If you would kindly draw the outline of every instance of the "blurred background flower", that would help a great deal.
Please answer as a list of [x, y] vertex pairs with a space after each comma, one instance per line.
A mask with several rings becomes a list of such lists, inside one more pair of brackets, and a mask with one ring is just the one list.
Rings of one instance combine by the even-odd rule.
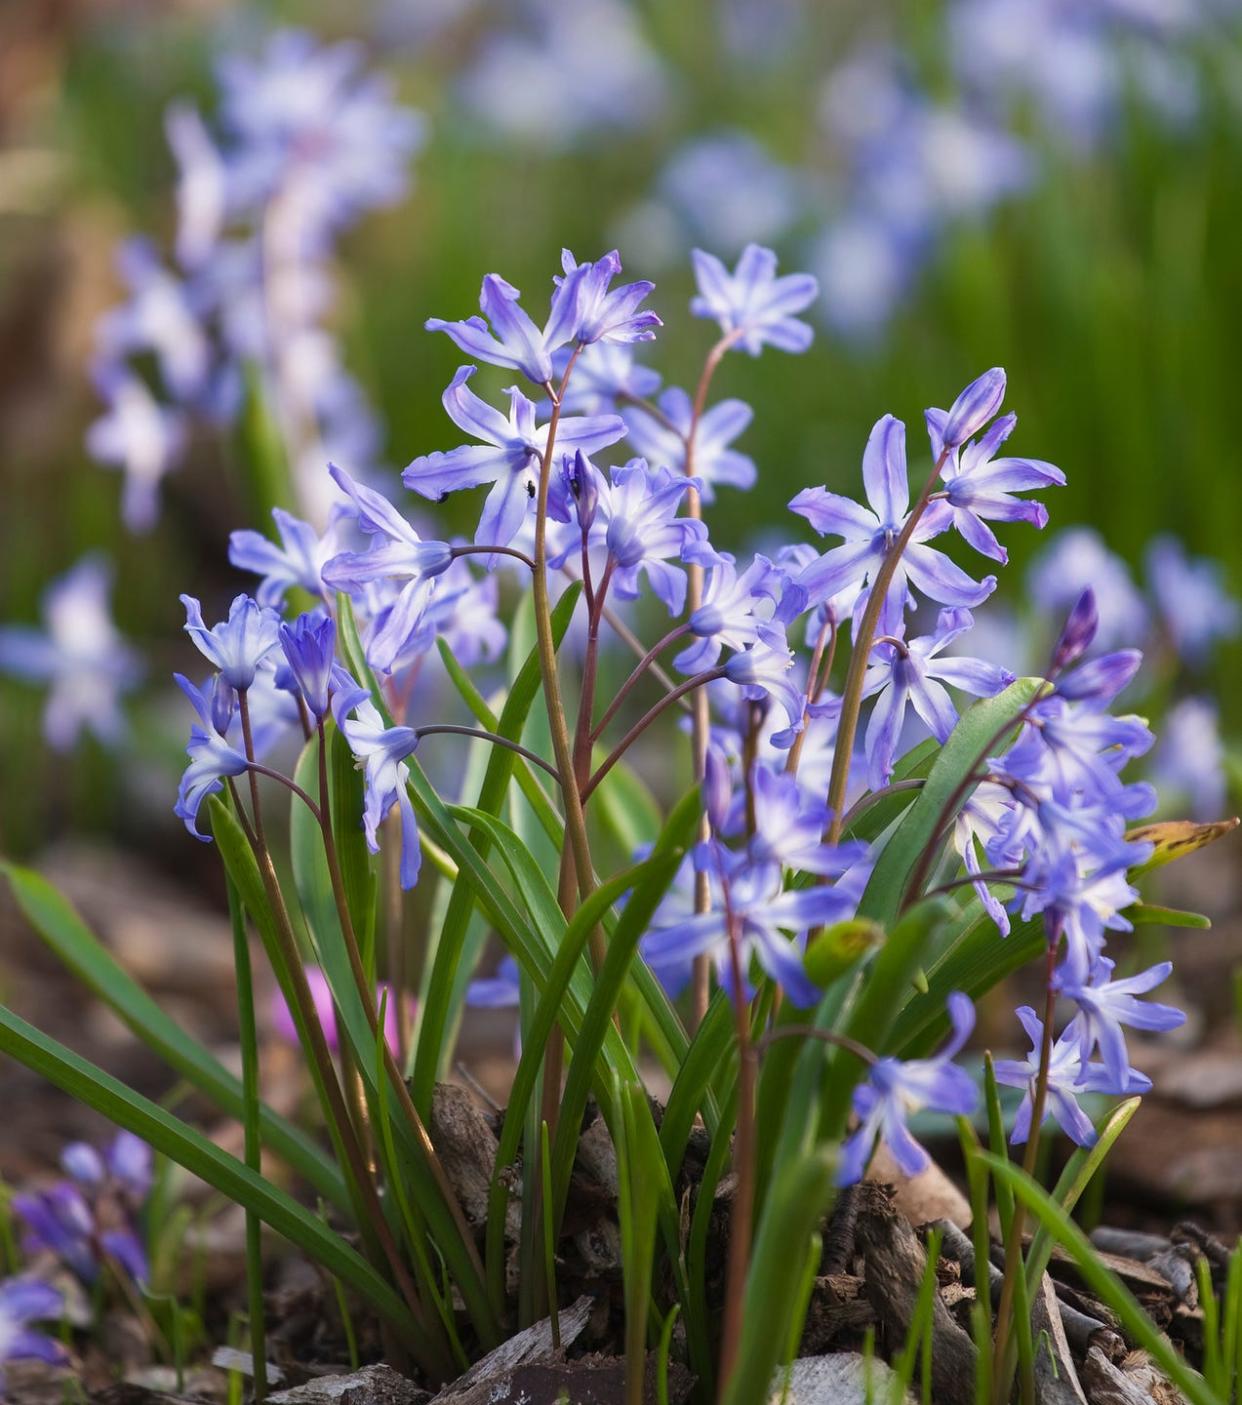
[[[1047, 537], [1014, 537], [1018, 568], [980, 613], [972, 650], [982, 654], [991, 620], [1039, 666], [1056, 619], [1088, 581], [1099, 597], [1101, 647], [1146, 646], [1149, 694], [1170, 720], [1152, 766], [1200, 812], [1225, 804], [1230, 735], [1239, 727], [1238, 574], [1242, 494], [1232, 410], [1242, 303], [1235, 233], [1242, 216], [1242, 7], [1233, 0], [948, 0], [922, 5], [722, 0], [659, 6], [641, 0], [363, 1], [352, 7], [234, 1], [35, 3], [0, 16], [0, 655], [0, 788], [32, 799], [0, 812], [0, 848], [22, 852], [65, 827], [124, 825], [131, 841], [174, 833], [163, 780], [182, 760], [161, 680], [193, 662], [179, 633], [178, 591], [192, 584], [219, 615], [240, 584], [222, 567], [231, 530], [266, 528], [273, 505], [323, 531], [334, 495], [325, 462], [392, 489], [397, 467], [447, 444], [439, 401], [460, 354], [422, 323], [476, 305], [478, 269], [496, 267], [541, 296], [565, 246], [590, 259], [618, 246], [628, 279], [655, 279], [650, 308], [678, 312], [694, 291], [689, 250], [700, 246], [733, 268], [747, 243], [761, 242], [820, 280], [810, 353], [723, 367], [720, 394], [741, 392], [756, 412], [722, 451], [756, 468], [759, 492], [713, 505], [714, 536], [746, 551], [806, 483], [852, 484], [868, 429], [880, 412], [936, 403], [989, 364], [1009, 368], [1024, 434], [1066, 472]], [[644, 348], [597, 347], [583, 363], [581, 414], [608, 413], [618, 384], [642, 394], [694, 378], [707, 328]], [[140, 652], [157, 687], [138, 692]]]

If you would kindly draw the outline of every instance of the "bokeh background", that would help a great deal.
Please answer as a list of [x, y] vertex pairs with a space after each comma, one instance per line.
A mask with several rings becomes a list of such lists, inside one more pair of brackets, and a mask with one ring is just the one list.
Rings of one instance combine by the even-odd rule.
[[[1017, 448], [1062, 466], [1070, 485], [1048, 496], [1054, 524], [1045, 535], [1016, 528], [996, 610], [1003, 630], [1011, 608], [1040, 628], [1049, 592], [1031, 591], [1027, 567], [1055, 528], [1084, 523], [1100, 533], [1125, 568], [1082, 547], [1043, 574], [1093, 576], [1125, 610], [1127, 571], [1143, 590], [1149, 541], [1163, 531], [1220, 564], [1225, 588], [1242, 586], [1242, 492], [1236, 424], [1242, 356], [1242, 11], [1230, 0], [716, 0], [524, 0], [359, 0], [349, 5], [8, 0], [0, 23], [0, 623], [36, 625], [47, 584], [93, 550], [112, 562], [116, 626], [144, 659], [145, 682], [126, 699], [129, 735], [111, 749], [87, 734], [62, 751], [45, 744], [42, 689], [0, 678], [0, 850], [25, 855], [68, 831], [105, 833], [179, 866], [201, 862], [170, 813], [187, 714], [164, 680], [188, 661], [179, 591], [221, 604], [242, 585], [225, 560], [229, 530], [263, 523], [270, 493], [252, 471], [257, 429], [243, 393], [235, 413], [186, 417], [184, 450], [159, 485], [158, 520], [138, 534], [121, 520], [121, 476], [87, 452], [91, 428], [110, 408], [99, 379], [101, 318], [127, 299], [117, 249], [141, 234], [175, 270], [177, 160], [169, 146], [170, 103], [218, 133], [227, 56], [256, 60], [282, 26], [357, 45], [357, 71], [384, 74], [393, 102], [420, 115], [388, 129], [409, 179], [345, 220], [315, 260], [335, 387], [353, 386], [345, 464], [380, 471], [458, 441], [438, 401], [461, 355], [422, 322], [473, 312], [481, 274], [494, 269], [541, 300], [566, 245], [585, 258], [619, 246], [628, 275], [654, 278], [667, 332], [650, 352], [667, 385], [692, 382], [711, 332], [686, 316], [693, 245], [731, 259], [753, 238], [821, 279], [815, 347], [805, 356], [730, 357], [716, 390], [744, 397], [757, 411], [742, 445], [760, 467], [755, 493], [722, 497], [712, 517], [717, 538], [741, 546], [763, 526], [784, 526], [787, 499], [810, 482], [856, 492], [861, 449], [873, 420], [888, 410], [906, 419], [921, 459], [920, 416], [989, 365], [1008, 368]], [[1242, 654], [1229, 639], [1184, 673], [1162, 675], [1152, 693], [1161, 709], [1189, 691], [1216, 698], [1226, 739], [1241, 725]], [[286, 81], [311, 83], [311, 58], [287, 63]], [[159, 374], [137, 357], [135, 371], [157, 397]]]

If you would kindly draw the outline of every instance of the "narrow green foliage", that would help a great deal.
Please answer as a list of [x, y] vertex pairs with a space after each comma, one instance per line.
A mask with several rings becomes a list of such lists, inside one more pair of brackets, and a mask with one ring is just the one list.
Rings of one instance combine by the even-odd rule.
[[993, 1176], [1009, 1186], [1014, 1196], [1022, 1200], [1075, 1262], [1088, 1288], [1117, 1315], [1126, 1334], [1148, 1353], [1160, 1368], [1193, 1405], [1222, 1405], [1215, 1393], [1198, 1373], [1192, 1370], [1153, 1323], [1135, 1297], [1118, 1277], [1103, 1265], [1086, 1237], [1065, 1211], [1041, 1187], [1018, 1168], [987, 1153], [981, 1153]]
[[895, 1379], [891, 1383], [889, 1405], [902, 1405], [907, 1388], [912, 1384], [921, 1357], [924, 1368], [924, 1396], [929, 1392], [932, 1312], [938, 1286], [936, 1274], [942, 1232], [934, 1229], [927, 1240], [925, 1267], [914, 1305], [907, 1337], [893, 1365]]
[[742, 1336], [732, 1376], [726, 1383], [721, 1405], [749, 1405], [767, 1399], [802, 1289], [803, 1275], [789, 1272], [791, 1264], [805, 1264], [809, 1242], [818, 1225], [830, 1195], [834, 1163], [828, 1151], [821, 1148], [780, 1166], [758, 1225], [747, 1283]]
[[75, 1098], [141, 1138], [235, 1202], [255, 1212], [267, 1224], [366, 1298], [408, 1341], [416, 1333], [412, 1317], [396, 1293], [356, 1251], [295, 1200], [171, 1114], [37, 1030], [0, 1005], [0, 1053], [7, 1054]]
[[643, 1405], [647, 1348], [647, 1329], [659, 1207], [656, 1189], [648, 1173], [655, 1161], [663, 1165], [643, 1086], [637, 1082], [626, 1084], [615, 1078], [612, 1101], [619, 1112], [614, 1129], [619, 1181], [618, 1211], [624, 1276], [626, 1391], [627, 1405]]
[[[241, 902], [233, 884], [228, 882], [228, 902], [233, 936], [234, 960], [243, 1079], [243, 1127], [245, 1164], [254, 1174], [262, 1174], [258, 1049], [250, 952]], [[261, 1402], [267, 1393], [266, 1348], [261, 1231], [261, 1221], [253, 1210], [247, 1209], [245, 1216], [246, 1265], [251, 1355], [253, 1360], [255, 1400]]]
[[[168, 1014], [123, 970], [66, 899], [39, 874], [0, 859], [0, 869], [9, 880], [16, 901], [33, 928], [64, 964], [131, 1029], [138, 1039], [226, 1114], [243, 1120], [245, 1103], [243, 1085]], [[323, 1197], [339, 1209], [348, 1209], [350, 1201], [341, 1174], [309, 1136], [266, 1106], [260, 1106], [261, 1137], [265, 1146], [304, 1178]]]

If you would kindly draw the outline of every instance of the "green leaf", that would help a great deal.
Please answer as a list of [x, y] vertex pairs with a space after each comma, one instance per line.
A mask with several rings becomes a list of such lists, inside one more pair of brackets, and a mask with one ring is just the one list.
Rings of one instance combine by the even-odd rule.
[[[881, 853], [857, 912], [890, 928], [901, 909], [909, 883], [923, 852], [940, 841], [941, 832], [954, 816], [945, 807], [985, 758], [983, 753], [1010, 717], [1015, 721], [1031, 699], [1048, 686], [1042, 679], [1020, 679], [996, 697], [978, 700], [962, 714], [950, 737], [938, 754], [919, 794]], [[962, 789], [961, 804], [969, 798], [973, 785]], [[1003, 749], [1003, 740], [995, 749]]]
[[876, 923], [865, 918], [855, 918], [837, 923], [820, 931], [809, 944], [804, 955], [804, 966], [811, 981], [823, 991], [854, 967], [869, 953], [884, 941], [883, 929]]
[[[155, 1053], [222, 1111], [240, 1120], [244, 1110], [242, 1083], [162, 1009], [117, 962], [85, 924], [67, 899], [37, 872], [0, 859], [0, 869], [8, 879], [19, 907], [52, 952]], [[310, 1137], [264, 1104], [260, 1112], [263, 1143], [308, 1182], [320, 1196], [346, 1211], [350, 1203], [341, 1174]]]
[[1158, 925], [1186, 929], [1209, 930], [1212, 926], [1212, 922], [1207, 916], [1190, 911], [1176, 909], [1144, 902], [1138, 902], [1123, 910], [1121, 915], [1135, 925]]
[[1198, 1372], [1193, 1371], [1146, 1314], [1141, 1305], [1120, 1279], [1102, 1264], [1090, 1242], [1064, 1209], [1018, 1167], [982, 1151], [980, 1156], [995, 1178], [1007, 1185], [1073, 1259], [1090, 1291], [1117, 1315], [1127, 1336], [1147, 1352], [1175, 1386], [1194, 1405], [1222, 1405]]
[[768, 1399], [799, 1292], [801, 1277], [796, 1268], [805, 1262], [808, 1245], [830, 1197], [834, 1162], [824, 1150], [817, 1150], [781, 1167], [761, 1217], [747, 1280], [742, 1332], [735, 1367], [723, 1393], [723, 1405], [751, 1405]]
[[395, 1291], [360, 1255], [293, 1198], [171, 1114], [0, 1006], [0, 1050], [119, 1126], [131, 1132], [236, 1203], [253, 1212], [287, 1240], [359, 1292], [409, 1340], [417, 1336], [414, 1321]]
[[[1104, 1162], [1112, 1148], [1141, 1105], [1141, 1098], [1133, 1097], [1121, 1103], [1110, 1111], [1097, 1125], [1097, 1141], [1090, 1148], [1078, 1147], [1068, 1160], [1052, 1192], [1052, 1198], [1067, 1214], [1071, 1212]], [[1053, 1245], [1051, 1232], [1041, 1225], [1034, 1235], [1027, 1253], [1026, 1267], [1028, 1291], [1035, 1292], [1051, 1257]]]

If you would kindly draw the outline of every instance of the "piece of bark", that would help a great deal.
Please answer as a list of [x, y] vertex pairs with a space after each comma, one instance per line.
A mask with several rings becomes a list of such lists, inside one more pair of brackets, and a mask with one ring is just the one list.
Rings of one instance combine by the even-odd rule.
[[1102, 1251], [1143, 1262], [1147, 1262], [1170, 1247], [1172, 1240], [1164, 1236], [1108, 1226], [1097, 1226], [1089, 1235], [1092, 1245]]
[[874, 1310], [864, 1294], [862, 1280], [849, 1275], [824, 1275], [817, 1278], [810, 1300], [799, 1349], [801, 1356], [808, 1359], [824, 1355], [829, 1347], [842, 1338], [857, 1338], [876, 1321]]
[[[552, 1359], [522, 1363], [497, 1375], [476, 1381], [466, 1392], [436, 1396], [431, 1405], [550, 1405], [626, 1405], [626, 1363], [623, 1357], [591, 1355], [569, 1361]], [[667, 1375], [669, 1405], [686, 1405], [695, 1379], [682, 1364], [670, 1361]], [[653, 1352], [645, 1362], [643, 1401], [648, 1405], [657, 1405], [657, 1362]]]
[[465, 1089], [453, 1084], [437, 1084], [433, 1090], [429, 1131], [438, 1156], [468, 1222], [475, 1228], [486, 1224], [489, 1192], [498, 1145], [497, 1137], [485, 1112]]
[[[551, 1321], [546, 1318], [505, 1341], [444, 1389], [436, 1399], [445, 1402], [461, 1397], [468, 1397], [476, 1386], [501, 1379], [521, 1366], [547, 1359], [558, 1359], [560, 1354], [553, 1345]], [[575, 1341], [589, 1322], [595, 1299], [585, 1295], [558, 1313], [558, 1326], [562, 1351]]]
[[1058, 1301], [1049, 1275], [1045, 1273], [1031, 1303], [1031, 1325], [1034, 1348], [1033, 1368], [1036, 1399], [1039, 1405], [1088, 1405], [1076, 1371], [1069, 1343], [1062, 1321], [1061, 1305]]
[[1111, 1362], [1096, 1348], [1087, 1354], [1082, 1371], [1082, 1378], [1093, 1405], [1182, 1405], [1183, 1397], [1166, 1377], [1156, 1369], [1144, 1353], [1134, 1353], [1120, 1366]]
[[[926, 1254], [912, 1227], [894, 1208], [890, 1197], [883, 1188], [864, 1183], [856, 1229], [858, 1246], [865, 1263], [864, 1289], [880, 1323], [884, 1326], [891, 1346], [897, 1348], [906, 1341], [926, 1264]], [[932, 1299], [932, 1376], [934, 1397], [938, 1405], [973, 1405], [977, 1352], [971, 1337], [958, 1326], [937, 1292]]]
[[[1110, 1357], [1117, 1359], [1126, 1352], [1125, 1344], [1109, 1323], [1085, 1313], [1073, 1305], [1061, 1300], [1059, 1293], [1060, 1285], [1053, 1283], [1062, 1329], [1072, 1348], [1081, 1356], [1091, 1344], [1099, 1344]], [[964, 1282], [972, 1286], [976, 1285], [975, 1258], [973, 1242], [961, 1229], [950, 1221], [940, 1220], [928, 1228], [940, 1229], [942, 1237], [942, 1253], [958, 1262]], [[989, 1261], [988, 1268], [991, 1297], [994, 1306], [999, 1302], [1003, 1284], [1003, 1271]]]
[[923, 1171], [911, 1178], [899, 1168], [884, 1144], [879, 1142], [866, 1175], [867, 1182], [891, 1186], [896, 1207], [915, 1228], [944, 1217], [967, 1229], [971, 1225], [972, 1213], [969, 1201], [933, 1160]]
[[[870, 1402], [888, 1402], [892, 1400], [897, 1376], [887, 1364], [875, 1358], [868, 1359], [858, 1353], [845, 1352], [800, 1358], [791, 1363], [788, 1372], [780, 1370], [775, 1375], [768, 1405], [866, 1405]], [[912, 1405], [912, 1397], [907, 1390], [901, 1398]]]
[[424, 1405], [431, 1400], [431, 1395], [383, 1364], [370, 1366], [346, 1375], [323, 1376], [288, 1390], [278, 1392], [267, 1397], [269, 1405]]

